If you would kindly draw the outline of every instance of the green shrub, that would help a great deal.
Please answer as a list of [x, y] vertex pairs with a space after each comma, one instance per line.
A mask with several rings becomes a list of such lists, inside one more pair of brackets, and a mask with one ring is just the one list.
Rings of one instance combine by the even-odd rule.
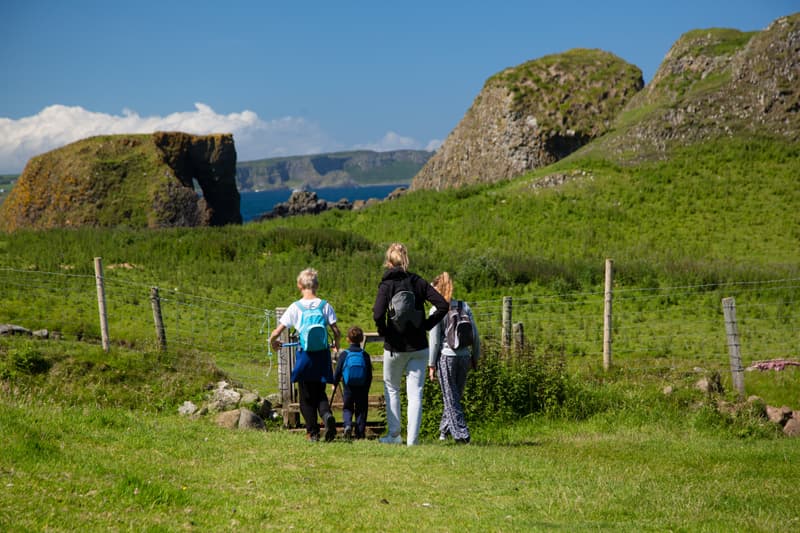
[[8, 355], [9, 359], [9, 363], [7, 367], [11, 373], [15, 372], [27, 375], [33, 375], [45, 373], [50, 369], [51, 364], [32, 343], [26, 343], [18, 348], [11, 349]]
[[[558, 413], [565, 400], [570, 389], [562, 357], [540, 356], [529, 353], [522, 353], [512, 359], [508, 358], [496, 347], [490, 347], [484, 354], [477, 369], [469, 373], [462, 403], [469, 426], [473, 429], [482, 425], [509, 422], [534, 413]], [[423, 416], [420, 433], [423, 438], [438, 435], [443, 405], [440, 385], [429, 384], [424, 388], [423, 405]]]
[[483, 288], [491, 288], [505, 283], [507, 277], [499, 261], [492, 256], [488, 255], [481, 255], [468, 258], [462, 265], [458, 272], [458, 279], [463, 284], [467, 291], [477, 290]]

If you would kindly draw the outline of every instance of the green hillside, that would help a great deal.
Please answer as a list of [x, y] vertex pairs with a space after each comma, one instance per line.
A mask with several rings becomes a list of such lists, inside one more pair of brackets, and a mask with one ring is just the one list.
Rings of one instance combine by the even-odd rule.
[[[625, 284], [716, 282], [797, 275], [800, 262], [800, 191], [795, 184], [800, 167], [800, 146], [765, 137], [760, 139], [720, 139], [679, 150], [667, 161], [624, 167], [596, 157], [573, 157], [545, 169], [502, 184], [438, 192], [421, 190], [358, 212], [341, 211], [215, 229], [131, 230], [77, 230], [5, 234], [0, 237], [0, 259], [3, 265], [55, 270], [64, 264], [90, 270], [91, 257], [101, 255], [110, 263], [129, 262], [143, 266], [129, 275], [187, 287], [228, 300], [273, 307], [292, 297], [295, 272], [310, 264], [323, 271], [331, 297], [350, 306], [369, 298], [363, 288], [377, 285], [384, 247], [395, 240], [408, 243], [414, 268], [429, 277], [446, 268], [459, 280], [479, 259], [495, 266], [491, 282], [460, 288], [468, 298], [516, 292], [565, 283], [576, 288], [591, 288], [601, 282], [603, 259], [612, 257]], [[566, 183], [556, 187], [536, 187], [551, 175], [566, 175]]]

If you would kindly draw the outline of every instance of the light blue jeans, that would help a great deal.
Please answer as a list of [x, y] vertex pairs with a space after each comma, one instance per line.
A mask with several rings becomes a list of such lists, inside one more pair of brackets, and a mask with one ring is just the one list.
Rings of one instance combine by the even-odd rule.
[[406, 390], [408, 403], [407, 410], [407, 437], [406, 442], [408, 446], [417, 445], [421, 421], [423, 390], [428, 359], [428, 348], [411, 352], [396, 352], [384, 351], [383, 360], [383, 374], [386, 408], [386, 416], [389, 435], [393, 437], [399, 436], [401, 428], [401, 419], [400, 388], [403, 375], [406, 374]]

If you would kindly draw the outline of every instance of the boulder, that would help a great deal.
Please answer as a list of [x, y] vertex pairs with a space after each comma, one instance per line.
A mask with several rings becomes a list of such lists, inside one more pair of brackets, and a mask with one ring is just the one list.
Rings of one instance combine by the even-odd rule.
[[22, 335], [31, 336], [32, 334], [31, 330], [18, 325], [10, 324], [0, 324], [0, 335]]
[[767, 405], [766, 410], [767, 418], [772, 422], [781, 426], [785, 426], [788, 421], [792, 418], [793, 413], [792, 409], [786, 406], [783, 406], [779, 408]]
[[178, 409], [179, 414], [183, 416], [187, 416], [194, 415], [198, 411], [198, 407], [194, 403], [190, 401], [185, 401]]
[[795, 412], [791, 418], [787, 421], [783, 428], [783, 431], [786, 436], [793, 437], [800, 437], [800, 412]]
[[211, 394], [209, 402], [209, 409], [212, 411], [225, 411], [234, 408], [238, 406], [242, 396], [239, 392], [231, 388], [229, 384], [225, 382], [220, 382], [215, 390]]
[[239, 409], [233, 410], [220, 412], [216, 417], [216, 421], [217, 425], [226, 429], [236, 429], [238, 426], [241, 413]]
[[239, 410], [240, 414], [238, 421], [238, 428], [243, 429], [258, 429], [262, 430], [267, 429], [263, 419], [248, 409], [243, 408]]

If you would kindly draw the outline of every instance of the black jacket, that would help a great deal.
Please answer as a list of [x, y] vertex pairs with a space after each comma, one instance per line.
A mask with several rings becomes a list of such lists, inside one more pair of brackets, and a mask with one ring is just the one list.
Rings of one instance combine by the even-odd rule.
[[[449, 307], [447, 302], [427, 281], [415, 274], [407, 272], [399, 268], [393, 268], [385, 271], [378, 288], [378, 292], [373, 309], [373, 317], [379, 334], [384, 337], [384, 350], [396, 352], [405, 352], [421, 350], [428, 347], [427, 332], [447, 314]], [[424, 318], [420, 327], [409, 330], [401, 334], [388, 319], [388, 308], [392, 297], [406, 278], [409, 278], [414, 292], [416, 308], [421, 311]], [[428, 317], [423, 308], [426, 301], [431, 303], [437, 310]]]

